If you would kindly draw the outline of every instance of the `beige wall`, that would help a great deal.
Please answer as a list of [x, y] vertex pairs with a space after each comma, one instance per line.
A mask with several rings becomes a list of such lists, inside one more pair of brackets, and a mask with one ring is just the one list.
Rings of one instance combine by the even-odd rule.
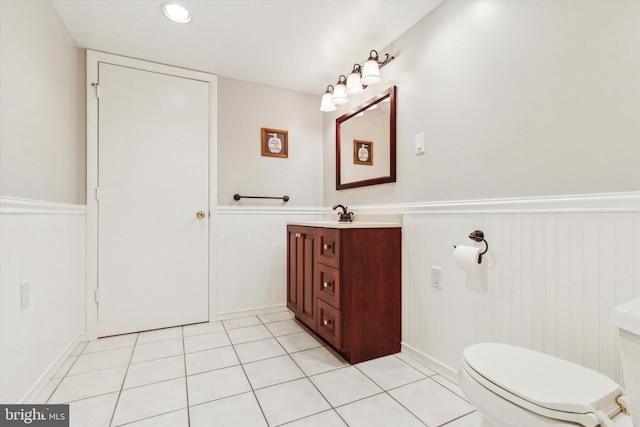
[[[396, 55], [396, 60], [382, 69], [383, 82], [366, 90], [366, 96], [370, 97], [394, 84], [398, 86], [398, 165], [397, 183], [335, 191], [334, 119], [366, 98], [355, 99], [335, 112], [324, 116], [324, 205], [340, 201], [350, 205], [427, 201], [461, 200], [632, 191], [640, 190], [640, 45], [640, 1], [458, 1], [448, 0], [383, 51]], [[425, 132], [426, 153], [418, 156], [414, 150], [414, 136]]]
[[40, 1], [17, 1], [1, 0], [0, 5], [0, 124], [0, 196], [70, 203], [85, 203], [85, 145], [84, 56], [67, 31], [51, 3]]
[[[218, 83], [218, 205], [271, 207], [283, 205], [280, 201], [242, 199], [236, 203], [233, 198], [234, 193], [252, 196], [279, 196], [288, 195], [290, 199], [286, 206], [319, 206], [322, 201], [322, 114], [318, 109], [319, 97], [311, 95], [220, 77]], [[288, 131], [288, 158], [268, 157], [261, 154], [261, 131], [262, 127]]]

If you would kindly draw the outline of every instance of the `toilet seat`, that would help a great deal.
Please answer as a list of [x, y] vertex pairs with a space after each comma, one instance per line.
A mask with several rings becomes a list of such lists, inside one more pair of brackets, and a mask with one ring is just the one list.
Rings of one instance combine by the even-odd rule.
[[501, 397], [534, 413], [550, 418], [577, 423], [588, 427], [611, 425], [610, 418], [622, 410], [616, 399], [625, 394], [619, 385], [604, 375], [571, 362], [524, 348], [498, 343], [481, 343], [466, 348], [463, 353], [462, 367], [474, 380]]

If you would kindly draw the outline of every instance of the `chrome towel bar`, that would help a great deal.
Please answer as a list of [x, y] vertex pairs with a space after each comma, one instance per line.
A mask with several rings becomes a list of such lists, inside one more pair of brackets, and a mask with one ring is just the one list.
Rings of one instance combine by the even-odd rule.
[[258, 199], [279, 199], [285, 201], [283, 202], [288, 202], [290, 198], [286, 195], [281, 197], [276, 197], [256, 196], [243, 196], [238, 194], [234, 194], [233, 198], [237, 201], [241, 199], [241, 198]]

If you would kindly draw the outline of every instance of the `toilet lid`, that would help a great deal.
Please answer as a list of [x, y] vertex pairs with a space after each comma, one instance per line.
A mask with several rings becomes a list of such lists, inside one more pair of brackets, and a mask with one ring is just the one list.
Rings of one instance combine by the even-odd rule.
[[571, 362], [535, 351], [505, 344], [493, 343], [480, 343], [466, 348], [463, 352], [463, 362], [477, 374], [472, 376], [489, 384], [490, 389], [506, 399], [535, 412], [548, 417], [569, 420], [584, 423], [570, 414], [591, 414], [598, 410], [611, 417], [621, 409], [615, 399], [624, 393], [617, 383], [600, 373]]

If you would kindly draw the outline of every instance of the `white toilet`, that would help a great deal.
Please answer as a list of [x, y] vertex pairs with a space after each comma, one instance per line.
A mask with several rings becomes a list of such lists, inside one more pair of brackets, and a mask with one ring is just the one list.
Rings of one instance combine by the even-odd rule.
[[619, 329], [621, 352], [625, 389], [603, 374], [565, 360], [524, 348], [498, 343], [482, 343], [469, 346], [463, 351], [461, 367], [459, 371], [460, 386], [470, 401], [483, 416], [483, 426], [510, 427], [541, 427], [545, 426], [564, 427], [594, 426], [611, 427], [640, 427], [640, 298], [615, 307], [611, 320]]

